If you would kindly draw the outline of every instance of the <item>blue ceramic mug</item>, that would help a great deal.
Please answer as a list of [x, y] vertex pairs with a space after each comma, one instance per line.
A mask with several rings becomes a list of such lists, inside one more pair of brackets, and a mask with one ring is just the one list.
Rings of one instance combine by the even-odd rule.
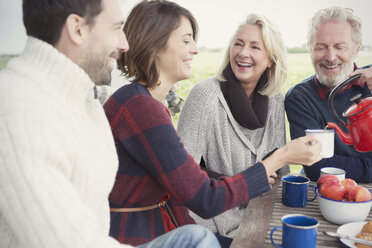
[[[293, 214], [291, 215], [287, 215], [283, 216], [281, 220], [282, 222], [282, 226], [275, 226], [271, 231], [270, 238], [273, 245], [278, 248], [316, 248], [317, 233], [319, 222], [315, 219], [311, 217], [299, 214]], [[282, 247], [276, 244], [273, 239], [273, 234], [277, 229], [282, 229]]]
[[308, 199], [308, 188], [310, 187], [315, 188], [315, 186], [311, 185], [309, 185], [310, 179], [304, 176], [298, 175], [290, 175], [282, 177], [282, 202], [285, 206], [292, 207], [304, 207], [307, 203], [308, 201], [312, 201], [315, 199], [316, 195], [313, 199], [309, 200]]

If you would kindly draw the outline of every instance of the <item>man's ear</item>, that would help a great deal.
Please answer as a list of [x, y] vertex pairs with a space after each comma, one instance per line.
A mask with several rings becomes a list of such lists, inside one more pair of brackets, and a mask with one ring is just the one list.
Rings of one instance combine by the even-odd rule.
[[83, 43], [85, 35], [87, 31], [88, 26], [85, 21], [82, 17], [76, 14], [70, 14], [66, 19], [65, 26], [67, 35], [71, 42], [77, 45], [79, 45]]

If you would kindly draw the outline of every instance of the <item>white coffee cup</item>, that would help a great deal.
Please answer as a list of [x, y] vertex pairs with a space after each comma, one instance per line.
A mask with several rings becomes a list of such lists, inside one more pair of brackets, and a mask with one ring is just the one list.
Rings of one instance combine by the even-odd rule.
[[336, 176], [340, 181], [344, 179], [345, 179], [345, 174], [346, 174], [345, 170], [339, 168], [333, 167], [324, 167], [320, 169], [320, 172], [321, 176], [325, 174], [331, 174]]
[[333, 156], [334, 154], [334, 130], [332, 129], [325, 129], [327, 130], [321, 129], [307, 129], [306, 131], [305, 129], [306, 135], [313, 135], [322, 145], [322, 150], [320, 154], [323, 158], [329, 158]]

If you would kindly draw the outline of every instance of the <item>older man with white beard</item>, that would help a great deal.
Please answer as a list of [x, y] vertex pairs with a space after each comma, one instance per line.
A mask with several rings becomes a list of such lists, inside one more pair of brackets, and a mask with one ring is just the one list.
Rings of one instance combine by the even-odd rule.
[[[364, 74], [361, 78], [354, 81], [335, 96], [334, 105], [337, 113], [342, 118], [342, 112], [351, 105], [350, 98], [361, 93], [363, 98], [371, 93], [368, 87], [372, 88], [372, 68], [368, 66], [359, 69], [354, 61], [358, 54], [362, 43], [361, 23], [358, 17], [354, 15], [353, 10], [347, 8], [333, 7], [320, 10], [314, 15], [309, 25], [308, 40], [308, 45], [315, 72], [314, 75], [291, 88], [286, 94], [285, 107], [290, 127], [291, 139], [305, 135], [305, 129], [323, 129], [329, 121], [339, 123], [328, 108], [328, 98], [331, 90], [351, 76], [360, 73]], [[353, 146], [344, 144], [339, 138], [335, 137], [334, 157], [326, 158], [305, 169], [306, 175], [315, 182], [319, 177], [321, 168], [330, 166], [345, 169], [347, 178], [351, 178], [358, 182], [372, 183], [372, 152], [366, 153], [358, 153]]]

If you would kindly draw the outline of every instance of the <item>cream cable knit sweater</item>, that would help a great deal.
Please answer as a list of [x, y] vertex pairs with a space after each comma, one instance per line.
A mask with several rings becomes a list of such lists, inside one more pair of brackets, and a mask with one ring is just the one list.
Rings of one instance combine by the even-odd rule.
[[68, 248], [91, 247], [103, 248], [114, 247], [131, 247], [122, 245], [108, 236], [110, 219], [109, 214], [108, 196], [113, 185], [118, 164], [116, 152], [110, 128], [100, 103], [93, 96], [94, 85], [84, 71], [50, 45], [29, 36], [25, 49], [20, 56], [10, 61], [5, 69], [0, 72], [0, 240], [0, 248], [48, 248], [63, 247]]
[[[283, 146], [285, 142], [284, 97], [281, 93], [269, 98], [268, 115], [266, 125], [262, 128], [251, 130], [244, 128], [234, 119], [220, 88], [219, 83], [216, 78], [209, 78], [194, 86], [190, 92], [183, 106], [178, 123], [178, 131], [187, 151], [193, 156], [198, 164], [202, 156], [205, 161], [208, 168], [220, 173], [231, 176], [237, 174], [264, 157], [269, 152], [275, 148]], [[212, 219], [205, 220], [192, 213], [192, 217], [200, 224], [215, 232], [232, 237], [234, 236], [244, 212], [244, 208], [237, 207], [221, 214]]]

